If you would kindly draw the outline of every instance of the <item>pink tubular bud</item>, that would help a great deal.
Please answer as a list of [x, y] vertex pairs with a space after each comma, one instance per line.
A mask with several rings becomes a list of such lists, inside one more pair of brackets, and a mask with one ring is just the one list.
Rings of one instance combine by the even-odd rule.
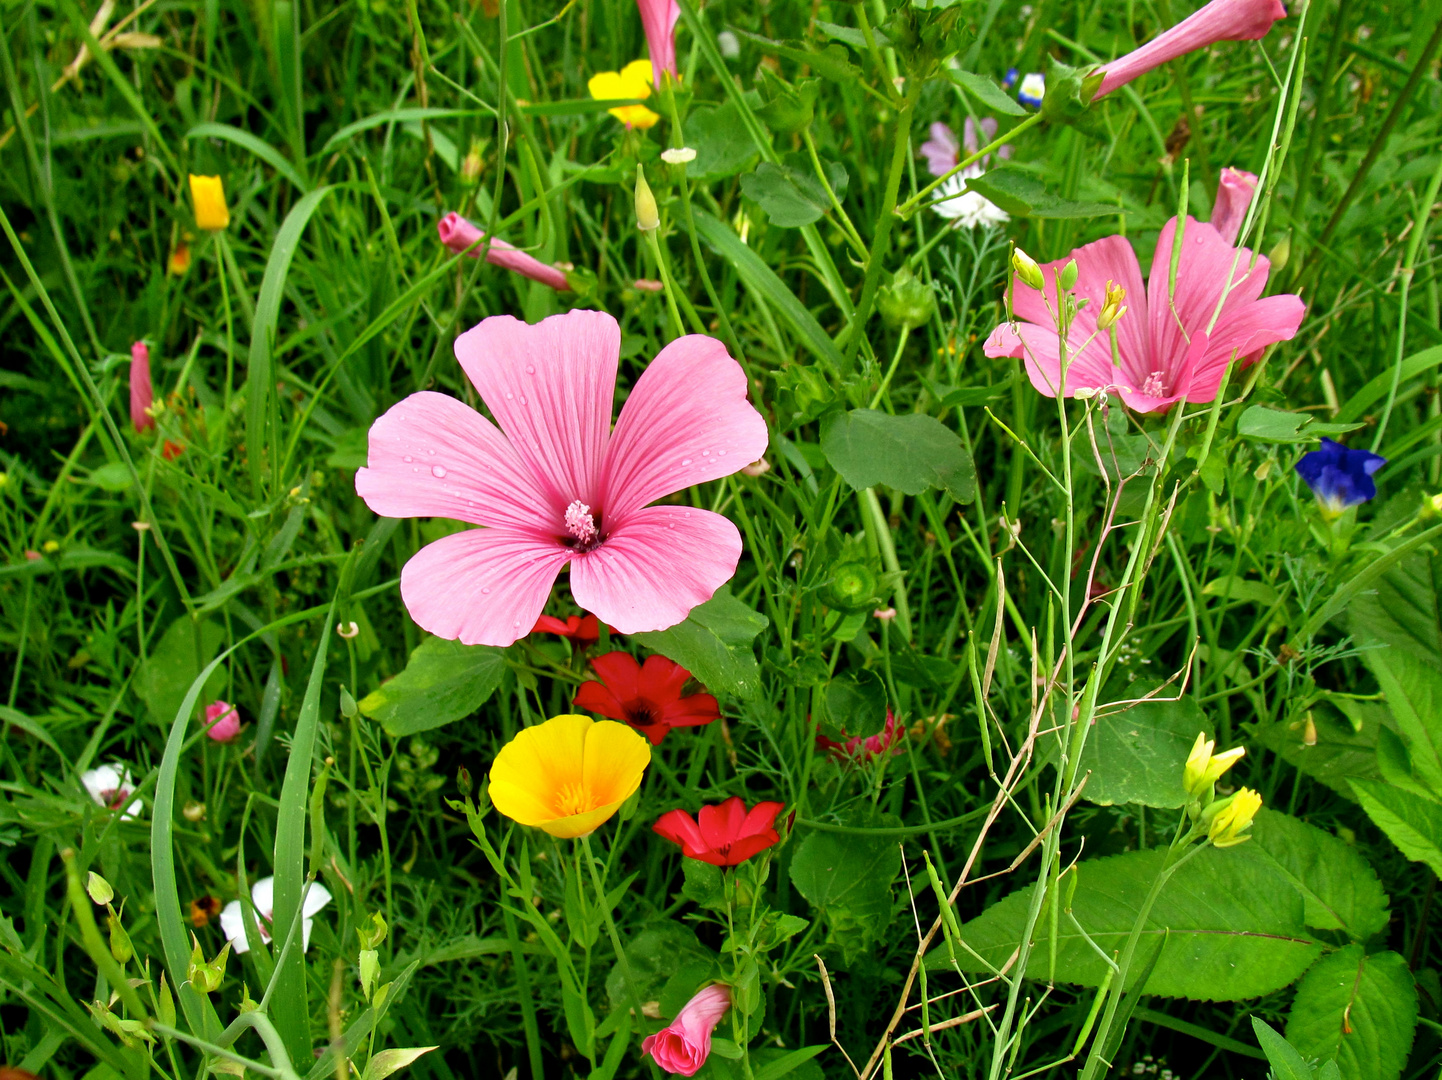
[[712, 1032], [731, 1005], [731, 988], [723, 984], [711, 984], [698, 991], [667, 1028], [642, 1040], [642, 1054], [650, 1056], [666, 1072], [689, 1077], [694, 1075], [704, 1064], [710, 1052]]
[[137, 432], [142, 432], [155, 426], [155, 421], [148, 411], [153, 403], [153, 397], [148, 346], [142, 341], [137, 341], [131, 345], [131, 364], [129, 376], [130, 408], [132, 423]]
[[1257, 187], [1258, 177], [1248, 172], [1227, 166], [1221, 171], [1217, 193], [1211, 216], [1211, 224], [1227, 243], [1235, 245]]
[[1192, 15], [1134, 51], [1105, 66], [1105, 76], [1095, 95], [1099, 99], [1147, 72], [1173, 59], [1223, 41], [1257, 40], [1265, 36], [1276, 21], [1286, 16], [1286, 10], [1280, 0], [1212, 0]]
[[[486, 258], [489, 263], [515, 272], [560, 291], [567, 291], [569, 287], [565, 274], [556, 268], [543, 263], [501, 239], [492, 236]], [[439, 238], [448, 249], [457, 254], [466, 252], [486, 235], [468, 220], [453, 212], [447, 214], [438, 223]], [[474, 257], [479, 256], [479, 250], [468, 252]]]

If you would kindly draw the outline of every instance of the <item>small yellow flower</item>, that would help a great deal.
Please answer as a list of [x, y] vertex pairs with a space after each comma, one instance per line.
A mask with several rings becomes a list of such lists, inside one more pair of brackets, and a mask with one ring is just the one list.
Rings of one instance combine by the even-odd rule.
[[1246, 748], [1240, 747], [1214, 755], [1215, 741], [1206, 739], [1204, 733], [1199, 733], [1184, 768], [1183, 787], [1190, 796], [1202, 797], [1230, 767], [1244, 756]]
[[52, 539], [45, 541], [42, 545], [42, 550], [47, 554], [57, 552], [60, 546], [58, 542]]
[[1218, 808], [1211, 818], [1208, 835], [1214, 846], [1218, 848], [1226, 848], [1238, 845], [1251, 838], [1243, 832], [1251, 827], [1254, 817], [1262, 805], [1262, 797], [1251, 789], [1243, 788], [1234, 795], [1213, 805]]
[[230, 216], [226, 203], [222, 179], [218, 176], [199, 176], [190, 173], [189, 180], [197, 227], [206, 231], [219, 231], [228, 227]]
[[[619, 72], [599, 72], [588, 81], [589, 93], [594, 100], [637, 99], [649, 98], [652, 89], [652, 67], [649, 60], [637, 60], [627, 65]], [[607, 111], [629, 127], [648, 129], [660, 120], [660, 116], [645, 106], [638, 104], [613, 108]]]
[[170, 255], [168, 261], [168, 271], [170, 275], [179, 277], [184, 275], [189, 269], [191, 262], [191, 253], [188, 245], [182, 242], [177, 245]]
[[572, 838], [588, 835], [611, 817], [638, 788], [652, 754], [647, 740], [628, 725], [608, 720], [597, 722], [586, 716], [565, 714], [521, 731], [500, 752], [490, 770], [490, 800], [499, 812], [521, 824], [538, 827], [555, 837]]

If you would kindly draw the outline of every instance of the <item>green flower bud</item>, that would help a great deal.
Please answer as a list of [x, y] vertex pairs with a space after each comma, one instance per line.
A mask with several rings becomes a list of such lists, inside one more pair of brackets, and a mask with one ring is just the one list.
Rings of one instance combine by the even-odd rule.
[[877, 575], [868, 564], [853, 561], [841, 563], [833, 571], [831, 580], [824, 590], [824, 599], [827, 605], [838, 610], [849, 612], [867, 610], [875, 605], [879, 586]]
[[659, 212], [655, 198], [645, 178], [642, 167], [638, 164], [636, 171], [635, 196], [635, 208], [638, 228], [642, 231], [648, 231], [660, 228]]
[[903, 268], [895, 274], [893, 282], [880, 290], [877, 300], [877, 306], [888, 326], [914, 328], [928, 323], [935, 311], [936, 305], [933, 289], [915, 277], [908, 268]]
[[1024, 284], [1039, 291], [1044, 289], [1045, 283], [1041, 270], [1037, 263], [1021, 249], [1018, 247], [1013, 249], [1012, 266], [1016, 275]]

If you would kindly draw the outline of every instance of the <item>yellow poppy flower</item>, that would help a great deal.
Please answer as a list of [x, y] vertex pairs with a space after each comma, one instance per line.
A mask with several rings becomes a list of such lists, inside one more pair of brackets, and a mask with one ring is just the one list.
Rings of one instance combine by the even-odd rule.
[[[650, 96], [653, 84], [651, 64], [649, 60], [637, 60], [627, 65], [619, 72], [599, 72], [588, 81], [589, 92], [594, 100], [608, 100], [634, 98], [644, 99]], [[609, 113], [629, 126], [647, 130], [660, 120], [660, 116], [645, 106], [637, 104], [609, 109]]]
[[218, 176], [198, 176], [190, 173], [189, 180], [197, 227], [206, 231], [217, 231], [225, 229], [229, 225], [230, 217], [226, 203], [222, 179]]
[[490, 770], [489, 799], [499, 812], [521, 824], [538, 827], [555, 837], [572, 838], [588, 835], [611, 817], [638, 788], [652, 753], [646, 739], [628, 725], [612, 721], [594, 721], [586, 716], [565, 714], [519, 732], [500, 752]]

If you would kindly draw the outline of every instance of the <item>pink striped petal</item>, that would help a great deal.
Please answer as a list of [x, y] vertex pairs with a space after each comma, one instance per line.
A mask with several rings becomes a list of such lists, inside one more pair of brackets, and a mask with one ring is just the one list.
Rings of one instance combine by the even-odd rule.
[[692, 485], [730, 475], [763, 456], [767, 446], [766, 422], [747, 400], [745, 374], [720, 341], [703, 335], [688, 335], [669, 343], [643, 372], [622, 409], [606, 458], [602, 504], [608, 523], [622, 526], [638, 508]]
[[564, 535], [563, 514], [576, 499], [594, 508], [600, 506], [602, 465], [608, 439], [620, 345], [620, 329], [614, 318], [602, 312], [575, 310], [528, 325], [510, 316], [491, 316], [460, 336], [454, 344], [456, 356], [521, 459], [543, 489], [550, 508], [554, 511], [557, 535]]
[[719, 514], [686, 506], [660, 506], [637, 510], [609, 534], [600, 548], [572, 560], [570, 575], [572, 593], [578, 604], [624, 635], [664, 629], [683, 621], [694, 607], [706, 601], [734, 575], [742, 549], [741, 536], [733, 523]]
[[1214, 203], [1210, 222], [1228, 244], [1235, 244], [1256, 191], [1258, 176], [1232, 167], [1226, 167], [1221, 170], [1216, 198]]
[[532, 630], [548, 599], [560, 568], [571, 555], [570, 550], [539, 535], [507, 529], [475, 529], [447, 536], [423, 548], [402, 568], [401, 595], [415, 623], [434, 635], [472, 645], [508, 646]]
[[1198, 360], [1187, 399], [1191, 403], [1208, 403], [1214, 400], [1223, 372], [1235, 353], [1238, 368], [1254, 362], [1268, 345], [1293, 338], [1305, 314], [1305, 305], [1297, 295], [1281, 294], [1254, 301], [1218, 323], [1204, 355]]
[[442, 517], [483, 525], [549, 531], [557, 526], [542, 487], [524, 466], [514, 448], [491, 422], [461, 402], [442, 393], [417, 392], [391, 408], [373, 424], [369, 434], [368, 466], [356, 471], [356, 491], [373, 511], [386, 517]]
[[[1048, 397], [1055, 397], [1061, 384], [1061, 366], [1057, 331], [1025, 323], [1012, 324], [1004, 323], [994, 329], [984, 346], [985, 355], [996, 358], [1006, 356], [1023, 359], [1028, 377], [1037, 391]], [[1125, 377], [1112, 364], [1105, 348], [1094, 342], [1069, 362], [1066, 383], [1068, 397], [1074, 397], [1078, 391], [1108, 388], [1118, 385]]]

